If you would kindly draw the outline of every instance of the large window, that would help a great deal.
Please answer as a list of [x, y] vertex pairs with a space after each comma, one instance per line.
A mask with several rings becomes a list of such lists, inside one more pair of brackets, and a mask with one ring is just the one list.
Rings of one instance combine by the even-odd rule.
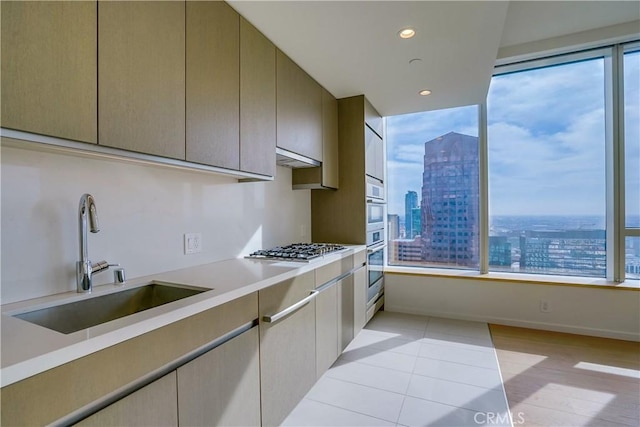
[[585, 60], [493, 76], [487, 100], [489, 204], [489, 270], [566, 275], [606, 277], [606, 211], [604, 58]]
[[[627, 45], [624, 56], [617, 56], [624, 48], [614, 47], [534, 61], [498, 68], [492, 80], [483, 115], [473, 106], [387, 118], [388, 191], [389, 202], [388, 265], [461, 268], [501, 272], [619, 278], [622, 269], [628, 278], [638, 278], [640, 271], [640, 108], [640, 52], [637, 46]], [[624, 111], [618, 111], [612, 89], [620, 82], [624, 88]], [[614, 205], [610, 196], [621, 192], [617, 179], [625, 183], [624, 204]], [[609, 118], [624, 114], [625, 127], [618, 134]], [[623, 147], [625, 155], [620, 165], [612, 154], [615, 143]], [[616, 58], [623, 58], [624, 74], [616, 75]], [[619, 221], [620, 206], [626, 206], [626, 224]], [[625, 176], [612, 179], [618, 169], [626, 171]], [[614, 241], [627, 251], [613, 251]], [[480, 138], [479, 128], [486, 129], [486, 140]], [[612, 240], [612, 235], [623, 235], [626, 239]], [[612, 265], [618, 266], [618, 274], [612, 275]]]
[[388, 263], [394, 265], [429, 266], [467, 268], [479, 268], [479, 173], [478, 112], [476, 106], [470, 106], [387, 118], [387, 141], [389, 196], [389, 228]]

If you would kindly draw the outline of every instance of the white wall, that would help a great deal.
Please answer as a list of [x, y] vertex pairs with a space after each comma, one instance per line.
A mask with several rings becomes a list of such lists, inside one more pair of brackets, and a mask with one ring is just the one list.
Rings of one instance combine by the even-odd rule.
[[[236, 257], [260, 248], [310, 239], [310, 190], [291, 190], [291, 170], [278, 166], [275, 182], [237, 183], [234, 179], [206, 173], [185, 171], [156, 166], [146, 166], [118, 161], [79, 157], [14, 148], [1, 147], [1, 298], [3, 304], [75, 289], [75, 263], [78, 258], [78, 205], [81, 195], [86, 192], [92, 194], [96, 201], [101, 231], [96, 234], [89, 233], [89, 257], [94, 262], [102, 260], [121, 263], [129, 278]], [[188, 232], [203, 233], [203, 253], [183, 255], [183, 234]], [[95, 276], [94, 285], [112, 281], [112, 273], [108, 271]]]
[[[468, 320], [473, 320], [514, 326], [640, 341], [640, 292], [636, 290], [604, 289], [597, 288], [502, 282], [483, 280], [404, 275], [385, 273], [385, 310]], [[549, 302], [551, 309], [550, 313], [541, 313], [539, 303], [543, 299]]]

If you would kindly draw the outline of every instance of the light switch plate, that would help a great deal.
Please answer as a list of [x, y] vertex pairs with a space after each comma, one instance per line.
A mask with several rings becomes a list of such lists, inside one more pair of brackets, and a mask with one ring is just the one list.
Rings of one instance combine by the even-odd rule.
[[184, 253], [189, 254], [200, 253], [202, 250], [202, 233], [185, 233], [184, 236]]

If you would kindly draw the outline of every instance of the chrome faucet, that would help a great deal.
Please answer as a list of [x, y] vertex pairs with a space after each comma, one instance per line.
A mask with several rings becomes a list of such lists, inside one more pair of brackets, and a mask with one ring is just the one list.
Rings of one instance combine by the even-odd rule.
[[110, 267], [118, 264], [110, 264], [105, 261], [101, 261], [94, 264], [88, 259], [88, 246], [87, 223], [88, 222], [91, 233], [96, 233], [100, 231], [99, 227], [96, 207], [94, 199], [90, 194], [85, 194], [80, 198], [79, 209], [79, 237], [80, 259], [76, 264], [77, 288], [77, 292], [82, 293], [90, 293], [92, 290], [92, 279], [93, 275], [106, 270]]

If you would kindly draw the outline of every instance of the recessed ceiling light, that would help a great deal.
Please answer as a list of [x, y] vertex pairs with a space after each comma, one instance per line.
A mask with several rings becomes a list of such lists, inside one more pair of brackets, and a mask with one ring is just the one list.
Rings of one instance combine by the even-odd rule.
[[426, 90], [421, 90], [419, 93], [419, 95], [424, 96], [430, 95], [432, 92], [430, 90], [424, 89]]
[[416, 33], [414, 29], [410, 28], [404, 28], [406, 29], [402, 29], [398, 34], [401, 38], [406, 39], [412, 38]]

